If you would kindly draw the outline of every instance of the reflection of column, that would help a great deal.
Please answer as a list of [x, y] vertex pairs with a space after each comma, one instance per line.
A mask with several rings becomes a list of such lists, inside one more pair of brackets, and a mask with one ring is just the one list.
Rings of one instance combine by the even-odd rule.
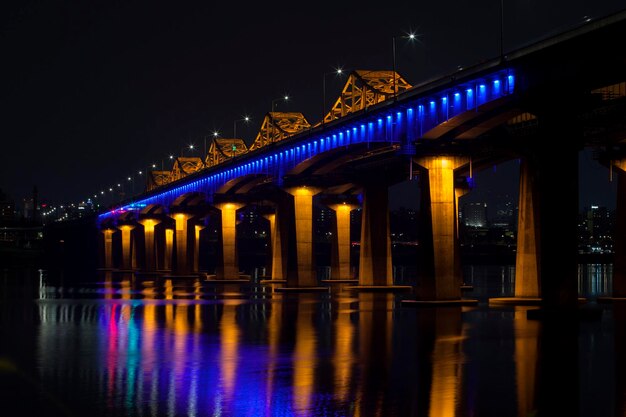
[[282, 302], [271, 303], [271, 309], [267, 327], [268, 359], [266, 386], [265, 415], [271, 415], [273, 410], [272, 409], [274, 390], [274, 385], [276, 370], [276, 365], [278, 361], [280, 344], [280, 339], [282, 309]]
[[294, 207], [295, 231], [296, 246], [295, 255], [297, 264], [295, 270], [290, 272], [287, 278], [288, 286], [317, 286], [317, 277], [314, 270], [313, 249], [313, 198], [319, 191], [319, 189], [304, 186], [285, 190], [293, 196]]
[[451, 156], [422, 157], [416, 161], [426, 169], [427, 179], [423, 180], [427, 188], [422, 197], [428, 201], [424, 206], [429, 212], [432, 234], [430, 238], [432, 247], [432, 271], [423, 278], [425, 284], [421, 287], [419, 296], [423, 299], [438, 300], [449, 300], [460, 299], [461, 272], [458, 261], [458, 248], [455, 189], [454, 170], [467, 162], [467, 158]]
[[536, 403], [539, 416], [580, 416], [579, 397], [579, 369], [580, 365], [579, 350], [579, 319], [567, 311], [557, 316], [548, 317], [540, 322], [539, 333], [539, 349], [537, 367], [536, 395], [537, 399]]
[[613, 303], [614, 330], [615, 374], [614, 372], [615, 382], [615, 416], [626, 416], [626, 355], [623, 353], [626, 352], [626, 326], [626, 302], [618, 301]]
[[130, 270], [132, 267], [132, 253], [131, 236], [134, 226], [130, 225], [120, 225], [119, 228], [121, 232], [121, 246], [122, 252], [120, 269], [125, 270]]
[[232, 404], [233, 395], [235, 390], [238, 364], [239, 363], [238, 348], [240, 332], [236, 319], [237, 306], [242, 302], [238, 300], [229, 300], [225, 302], [222, 316], [220, 324], [220, 366], [221, 379], [224, 391], [224, 396], [223, 403], [228, 404]]
[[158, 221], [154, 219], [144, 219], [139, 222], [143, 225], [144, 231], [145, 261], [145, 271], [155, 271], [157, 267], [156, 260], [155, 228], [158, 223]]
[[517, 245], [515, 275], [515, 297], [539, 297], [539, 279], [537, 243], [538, 236], [538, 232], [536, 220], [536, 197], [534, 169], [530, 165], [529, 159], [523, 159], [520, 170], [518, 227], [517, 236]]
[[626, 171], [626, 159], [615, 162], [615, 166], [619, 168], [615, 170], [617, 175], [616, 215], [615, 234], [615, 252], [613, 270], [613, 297], [626, 297]]
[[331, 279], [351, 279], [350, 250], [351, 246], [350, 235], [350, 213], [354, 206], [350, 204], [344, 203], [330, 205], [328, 206], [336, 212], [336, 227], [333, 232], [332, 239], [331, 274]]
[[355, 327], [350, 318], [351, 311], [349, 302], [342, 306], [341, 303], [337, 311], [337, 318], [335, 322], [334, 331], [335, 349], [333, 361], [335, 373], [334, 377], [335, 381], [334, 394], [336, 402], [343, 403], [347, 401], [350, 390], [350, 384], [352, 376], [352, 368], [354, 364], [354, 353], [352, 348], [354, 340]]
[[462, 369], [464, 361], [462, 343], [464, 338], [463, 331], [463, 325], [460, 307], [454, 308], [439, 308], [435, 315], [435, 337], [432, 358], [432, 379], [430, 397], [430, 409], [429, 416], [453, 416], [457, 414], [457, 406], [460, 402], [461, 385], [463, 377]]
[[388, 205], [388, 188], [386, 184], [378, 183], [369, 183], [364, 186], [362, 211], [359, 271], [359, 285], [393, 285], [389, 216]]
[[515, 307], [514, 323], [515, 337], [515, 355], [516, 377], [518, 416], [523, 417], [530, 416], [536, 410], [535, 397], [535, 390], [537, 359], [539, 323], [536, 321], [527, 319], [527, 308], [521, 307]]
[[221, 249], [221, 255], [216, 272], [216, 279], [239, 279], [239, 268], [237, 256], [236, 237], [236, 211], [243, 205], [229, 202], [216, 204], [215, 207], [219, 209], [221, 213], [221, 233], [220, 235], [221, 245], [219, 244], [218, 249]]
[[298, 310], [296, 322], [296, 342], [293, 355], [293, 387], [294, 409], [297, 414], [305, 414], [310, 411], [312, 404], [312, 397], [314, 389], [316, 361], [316, 336], [312, 325], [313, 321], [314, 303], [307, 302], [298, 304]]
[[[359, 303], [358, 333], [359, 337], [359, 362], [365, 364], [359, 382], [358, 392], [360, 392], [363, 398], [384, 398], [389, 387], [388, 383], [389, 367], [391, 363], [393, 319], [392, 315], [395, 295], [386, 293], [369, 293], [362, 292], [358, 293]], [[368, 409], [364, 410], [357, 409], [354, 415], [383, 415], [383, 401], [377, 401], [375, 410]], [[362, 406], [361, 401], [357, 405]]]
[[175, 273], [180, 274], [189, 274], [193, 265], [191, 263], [191, 257], [189, 251], [190, 249], [188, 243], [189, 243], [188, 226], [190, 215], [183, 213], [177, 213], [174, 215], [175, 225], [176, 253], [176, 258]]
[[102, 230], [103, 238], [104, 262], [104, 268], [109, 269], [113, 268], [113, 256], [112, 258], [113, 250], [113, 236], [114, 230], [109, 228]]

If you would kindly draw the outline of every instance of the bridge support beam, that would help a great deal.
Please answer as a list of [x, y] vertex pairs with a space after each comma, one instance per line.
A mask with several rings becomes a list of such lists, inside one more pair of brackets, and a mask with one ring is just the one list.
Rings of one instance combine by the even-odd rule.
[[101, 231], [103, 240], [103, 269], [113, 269], [113, 235], [115, 231], [113, 228], [107, 227]]
[[455, 191], [454, 170], [469, 162], [469, 158], [457, 156], [430, 156], [418, 158], [416, 162], [424, 168], [427, 175], [423, 180], [423, 201], [425, 210], [430, 218], [431, 234], [431, 250], [432, 264], [427, 268], [418, 292], [418, 298], [422, 300], [442, 301], [447, 300], [457, 300], [461, 298], [461, 283], [462, 279], [459, 258], [459, 246], [457, 231], [457, 197]]
[[[293, 210], [291, 215], [293, 216], [295, 229], [295, 250], [289, 250], [290, 259], [295, 255], [295, 262], [288, 259], [288, 274], [286, 278], [288, 287], [316, 287], [318, 283], [317, 277], [314, 269], [313, 248], [313, 197], [321, 191], [314, 187], [303, 186], [289, 188], [284, 190], [293, 197]], [[279, 223], [280, 234], [284, 233], [283, 232], [284, 223]], [[280, 214], [279, 221], [286, 220]]]
[[[271, 252], [270, 275], [272, 280], [285, 280], [287, 275], [286, 270], [286, 256], [283, 243], [285, 236], [282, 236], [286, 233], [281, 233], [281, 218], [285, 217], [286, 213], [281, 213], [280, 208], [277, 207], [277, 212], [265, 215], [265, 217], [269, 222]], [[285, 229], [287, 225], [282, 220], [282, 229]]]
[[132, 232], [135, 226], [128, 224], [123, 224], [118, 226], [120, 230], [121, 234], [121, 249], [120, 266], [120, 270], [124, 270], [129, 271], [133, 269], [133, 257]]
[[388, 186], [383, 183], [371, 182], [363, 187], [363, 195], [361, 235], [359, 267], [359, 285], [366, 286], [393, 286], [393, 280], [388, 199]]
[[517, 243], [515, 279], [515, 298], [540, 298], [539, 285], [538, 235], [537, 212], [537, 195], [535, 172], [534, 168], [528, 158], [523, 158], [521, 162], [519, 185]]
[[200, 234], [204, 227], [204, 226], [200, 224], [196, 224], [194, 227], [194, 243], [193, 266], [193, 272], [200, 272]]
[[172, 272], [177, 275], [186, 275], [191, 274], [193, 267], [193, 259], [194, 243], [193, 234], [189, 234], [189, 220], [193, 217], [189, 214], [178, 212], [173, 215], [175, 223], [175, 236], [174, 236], [176, 248], [176, 261], [173, 265]]
[[169, 227], [165, 227], [163, 231], [163, 240], [162, 263], [162, 269], [168, 271], [172, 270], [173, 263], [174, 245], [174, 241], [175, 229]]
[[[539, 291], [541, 298], [541, 306], [546, 310], [576, 310], [578, 305], [578, 289], [577, 280], [578, 274], [577, 249], [578, 197], [578, 155], [582, 146], [578, 145], [581, 132], [575, 129], [575, 119], [564, 115], [553, 118], [539, 118], [539, 134], [536, 141], [530, 144], [530, 151], [528, 157], [534, 176], [533, 184], [536, 191], [537, 203], [535, 222], [538, 229]], [[567, 141], [567, 146], [553, 147], [545, 144], [553, 141]]]
[[158, 225], [159, 221], [155, 219], [143, 219], [138, 222], [143, 226], [144, 240], [144, 248], [145, 254], [143, 270], [147, 272], [152, 272], [156, 271], [157, 267], [156, 244], [156, 240], [155, 227]]
[[216, 203], [214, 206], [220, 210], [221, 226], [220, 240], [219, 245], [220, 253], [220, 257], [216, 271], [216, 279], [239, 279], [239, 268], [237, 252], [236, 235], [236, 211], [244, 205], [231, 202]]
[[614, 161], [613, 165], [618, 168], [614, 172], [616, 173], [617, 179], [616, 213], [615, 236], [615, 251], [613, 271], [613, 297], [626, 297], [626, 159], [622, 159], [618, 161]]
[[350, 248], [351, 250], [350, 229], [350, 213], [356, 206], [348, 203], [343, 203], [339, 204], [332, 204], [328, 206], [335, 211], [336, 217], [335, 229], [332, 237], [331, 270], [331, 279], [352, 279]]

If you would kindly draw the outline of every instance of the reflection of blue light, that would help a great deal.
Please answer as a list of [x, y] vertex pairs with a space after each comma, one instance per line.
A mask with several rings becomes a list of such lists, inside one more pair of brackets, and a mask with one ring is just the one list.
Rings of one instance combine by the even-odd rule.
[[507, 79], [508, 81], [508, 92], [510, 93], [514, 91], [515, 80], [513, 75], [508, 75]]

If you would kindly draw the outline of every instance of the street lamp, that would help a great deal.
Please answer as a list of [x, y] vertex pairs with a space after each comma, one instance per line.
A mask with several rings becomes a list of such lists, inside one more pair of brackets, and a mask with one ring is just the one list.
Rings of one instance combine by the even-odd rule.
[[404, 39], [408, 39], [410, 42], [418, 38], [414, 33], [410, 33], [406, 35], [392, 36], [392, 47], [393, 69], [393, 95], [395, 101], [397, 94], [397, 87], [396, 66], [396, 38]]
[[[206, 134], [203, 138], [204, 142], [204, 158], [206, 158], [207, 154], [207, 136]], [[215, 138], [219, 137], [219, 133], [218, 131], [214, 131], [212, 134], [213, 138]]]
[[250, 121], [250, 117], [248, 116], [244, 116], [244, 117], [240, 119], [234, 120], [233, 127], [233, 138], [237, 138], [236, 128], [237, 126], [237, 122], [242, 122], [240, 121], [246, 122], [246, 123]]
[[[191, 144], [186, 147], [190, 150], [193, 150], [194, 149], [194, 145], [192, 144]], [[182, 147], [181, 150], [181, 157], [185, 156], [184, 155], [184, 151], [185, 147]]]
[[274, 99], [271, 102], [271, 112], [274, 112], [275, 110], [275, 103], [282, 100], [287, 101], [289, 100], [289, 96], [288, 95], [284, 95], [284, 96]]
[[326, 112], [325, 108], [326, 102], [326, 76], [332, 74], [334, 74], [338, 76], [342, 75], [343, 71], [341, 68], [337, 68], [335, 71], [329, 72], [324, 73], [322, 79], [323, 77], [323, 95], [322, 116], [322, 125], [324, 125], [325, 121]]
[[271, 124], [270, 137], [267, 139], [272, 142], [273, 142], [274, 138], [273, 139], [274, 133], [274, 118], [273, 114], [275, 109], [275, 103], [282, 100], [287, 101], [289, 100], [289, 96], [285, 94], [283, 97], [277, 98], [272, 100], [271, 103], [271, 109], [270, 118]]

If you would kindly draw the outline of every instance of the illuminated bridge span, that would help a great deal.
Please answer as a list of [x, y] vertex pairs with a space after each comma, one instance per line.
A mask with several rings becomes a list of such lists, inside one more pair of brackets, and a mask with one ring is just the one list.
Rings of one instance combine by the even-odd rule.
[[[254, 142], [248, 148], [242, 139], [214, 139], [205, 158], [177, 158], [171, 171], [155, 171], [145, 193], [98, 216], [103, 235], [104, 267], [113, 268], [113, 260], [119, 258], [119, 268], [150, 272], [165, 268], [175, 275], [198, 274], [199, 232], [211, 215], [221, 223], [217, 280], [239, 279], [236, 245], [236, 210], [250, 203], [268, 208], [266, 216], [270, 223], [272, 247], [272, 280], [285, 280], [288, 287], [318, 287], [313, 256], [313, 200], [319, 199], [336, 211], [332, 279], [358, 279], [359, 287], [393, 286], [387, 187], [416, 175], [420, 182], [424, 222], [419, 282], [414, 291], [420, 301], [460, 301], [461, 274], [457, 235], [457, 199], [470, 188], [472, 172], [508, 159], [521, 160], [516, 297], [539, 298], [547, 305], [575, 306], [577, 302], [576, 269], [576, 231], [578, 196], [578, 151], [588, 145], [602, 150], [602, 160], [616, 170], [622, 191], [624, 187], [624, 117], [626, 54], [615, 49], [611, 43], [625, 37], [626, 15], [622, 12], [496, 59], [414, 87], [392, 71], [354, 71], [349, 78], [341, 94], [323, 120], [312, 126], [301, 113], [268, 112]], [[350, 211], [359, 206], [363, 209], [358, 277], [350, 276]], [[616, 260], [616, 282], [626, 268]], [[619, 241], [618, 248], [626, 249], [626, 243]], [[623, 290], [616, 283], [614, 293]]]

